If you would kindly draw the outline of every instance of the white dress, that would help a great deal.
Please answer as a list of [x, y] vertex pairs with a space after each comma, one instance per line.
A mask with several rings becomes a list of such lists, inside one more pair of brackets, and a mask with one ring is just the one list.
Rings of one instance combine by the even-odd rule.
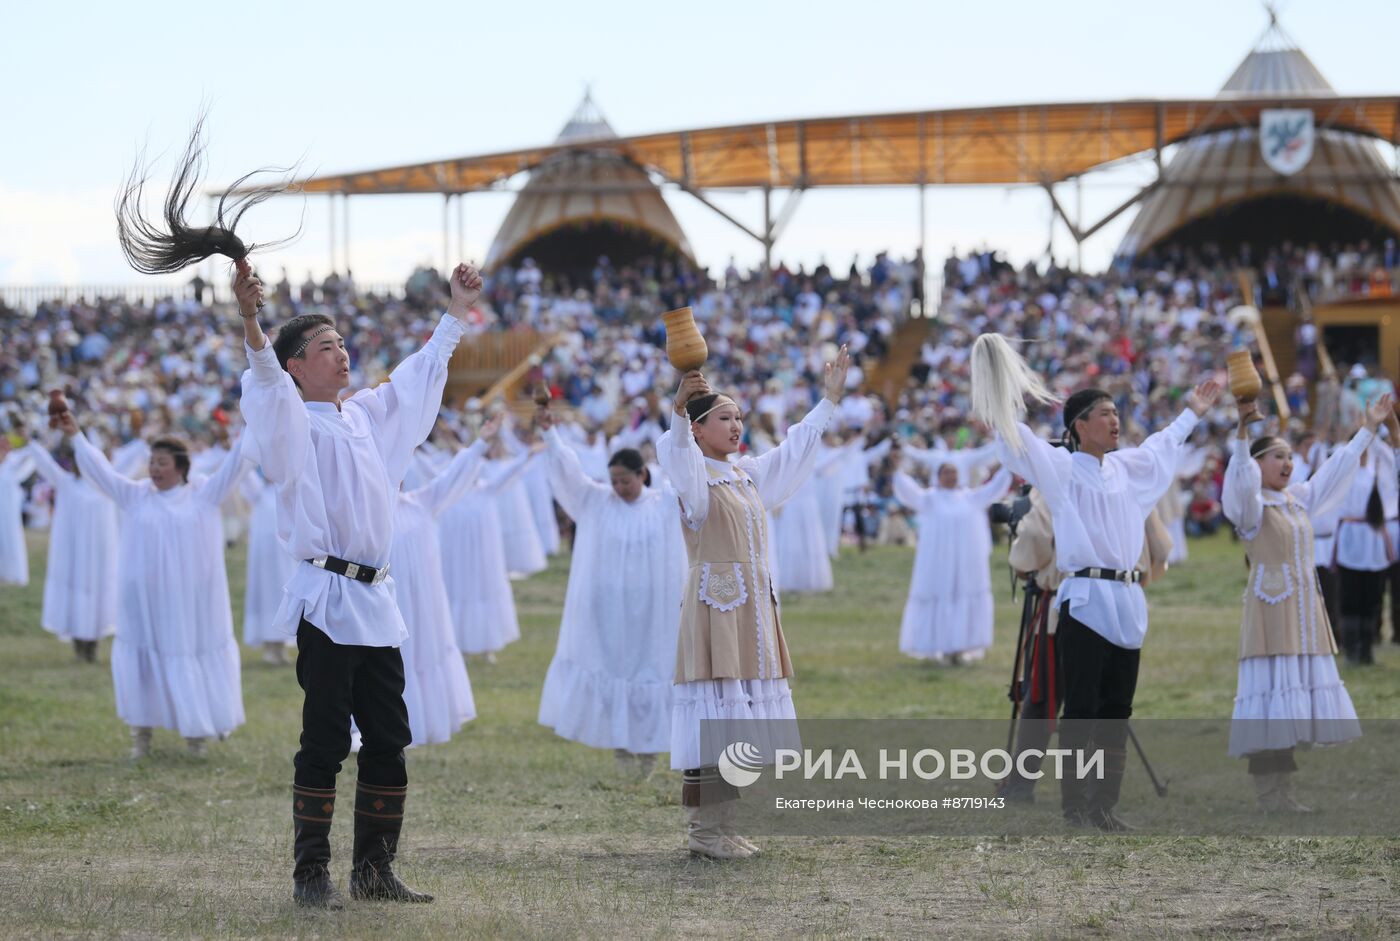
[[29, 576], [28, 558], [23, 526], [24, 494], [21, 483], [34, 473], [34, 462], [27, 449], [11, 451], [0, 463], [0, 584], [8, 583], [23, 586], [28, 584]]
[[537, 531], [539, 536], [541, 547], [546, 557], [556, 555], [560, 549], [561, 537], [549, 477], [549, 469], [546, 461], [538, 460], [528, 464], [523, 477]]
[[37, 441], [27, 448], [38, 472], [56, 491], [45, 581], [42, 614], [42, 627], [64, 640], [97, 641], [114, 633], [116, 624], [118, 536], [116, 505], [86, 479], [61, 468]]
[[844, 468], [847, 445], [832, 448], [822, 445], [818, 456], [815, 476], [826, 547], [830, 557], [835, 560], [839, 555], [844, 505]]
[[[1228, 753], [1237, 758], [1262, 751], [1291, 748], [1301, 743], [1332, 744], [1360, 737], [1361, 731], [1355, 708], [1335, 665], [1335, 656], [1324, 652], [1241, 657]], [[1259, 465], [1249, 454], [1249, 442], [1236, 438], [1234, 453], [1227, 467], [1222, 496], [1223, 510], [1245, 540], [1253, 540], [1260, 532], [1265, 506], [1281, 507], [1291, 520], [1302, 551], [1313, 538], [1310, 528], [1316, 516], [1330, 513], [1348, 496], [1371, 433], [1362, 429], [1347, 446], [1336, 450], [1306, 481], [1290, 485], [1284, 493], [1263, 489]], [[1316, 636], [1326, 633], [1326, 626], [1311, 622], [1310, 612], [1326, 610], [1316, 597], [1319, 591], [1313, 566], [1304, 561], [1297, 566], [1296, 602], [1300, 612], [1301, 630], [1312, 635], [1314, 643], [1301, 646], [1303, 650], [1317, 649]], [[1270, 604], [1280, 600], [1266, 597], [1257, 585], [1245, 588]]]
[[238, 647], [234, 639], [226, 572], [220, 504], [247, 468], [236, 445], [213, 474], [161, 492], [149, 480], [134, 481], [115, 472], [100, 451], [79, 434], [72, 439], [81, 473], [123, 510], [118, 568], [118, 612], [112, 666], [118, 716], [131, 727], [169, 727], [185, 737], [225, 736], [244, 722]]
[[669, 749], [673, 681], [681, 599], [688, 566], [674, 491], [648, 486], [632, 504], [620, 499], [610, 486], [589, 479], [576, 454], [554, 429], [545, 436], [549, 446], [549, 477], [555, 498], [577, 525], [573, 556], [556, 651], [545, 678], [538, 719], [561, 737], [594, 747], [621, 749], [645, 755]]
[[895, 498], [917, 515], [917, 546], [914, 569], [900, 632], [900, 652], [919, 659], [958, 654], [977, 654], [992, 645], [994, 612], [989, 567], [991, 544], [988, 507], [1007, 493], [1012, 478], [1010, 472], [1003, 469], [978, 488], [924, 488], [903, 472], [894, 475]]
[[457, 647], [465, 654], [476, 655], [496, 652], [521, 637], [506, 562], [501, 518], [498, 511], [501, 492], [516, 482], [530, 456], [528, 452], [506, 462], [485, 461], [482, 472], [483, 479], [444, 512], [438, 525], [443, 567]]
[[[526, 577], [545, 570], [548, 565], [525, 479], [529, 460], [534, 456], [525, 451], [523, 455], [527, 462], [520, 475], [512, 475], [508, 483], [495, 494], [494, 501], [499, 514], [507, 569], [512, 577]], [[512, 465], [512, 459], [488, 461], [484, 474], [491, 478], [502, 469]]]
[[295, 571], [298, 561], [289, 555], [278, 537], [277, 490], [265, 481], [259, 470], [245, 474], [240, 485], [244, 498], [252, 508], [248, 526], [248, 549], [246, 573], [243, 643], [251, 647], [258, 647], [268, 643], [295, 645], [295, 638], [287, 636], [276, 627], [276, 616], [282, 601], [283, 589]]
[[419, 487], [399, 494], [395, 514], [395, 529], [390, 563], [395, 582], [395, 596], [409, 633], [401, 648], [405, 674], [404, 697], [414, 746], [445, 742], [477, 714], [468, 675], [455, 637], [444, 579], [438, 532], [438, 517], [472, 485], [480, 469], [485, 446], [480, 441], [458, 453], [438, 476]]
[[811, 593], [830, 592], [834, 586], [827, 531], [821, 501], [822, 482], [818, 475], [820, 467], [798, 489], [775, 516], [776, 534], [774, 549], [777, 555], [773, 576], [781, 593]]

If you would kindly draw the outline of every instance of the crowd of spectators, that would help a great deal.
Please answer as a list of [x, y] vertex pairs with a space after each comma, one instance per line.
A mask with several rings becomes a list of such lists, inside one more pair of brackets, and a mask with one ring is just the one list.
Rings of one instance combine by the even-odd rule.
[[[710, 350], [707, 374], [749, 409], [752, 445], [768, 444], [817, 400], [822, 364], [844, 343], [852, 352], [851, 389], [862, 387], [868, 369], [888, 353], [900, 324], [923, 307], [921, 261], [880, 254], [867, 266], [742, 272], [732, 262], [716, 277], [680, 259], [647, 259], [621, 266], [601, 257], [586, 276], [567, 279], [542, 271], [528, 258], [492, 273], [483, 296], [476, 331], [532, 329], [558, 338], [530, 376], [530, 386], [543, 382], [589, 426], [615, 433], [644, 424], [664, 428], [676, 376], [665, 358], [661, 312], [690, 305]], [[1259, 298], [1242, 298], [1238, 266], [1254, 265], [1262, 293], [1296, 284], [1321, 292], [1395, 265], [1395, 245], [1381, 246], [1344, 246], [1331, 253], [1285, 245], [1256, 259], [1206, 250], [1175, 252], [1140, 263], [1118, 262], [1101, 275], [1083, 275], [1057, 266], [1016, 268], [988, 250], [952, 257], [943, 266], [938, 319], [929, 326], [907, 381], [893, 396], [849, 395], [839, 414], [840, 431], [960, 448], [979, 440], [969, 425], [971, 344], [979, 334], [993, 330], [1019, 341], [1026, 358], [1060, 396], [1092, 383], [1114, 394], [1130, 438], [1143, 436], [1171, 421], [1192, 384], [1219, 370], [1227, 351], [1247, 345], [1249, 326], [1230, 312]], [[184, 297], [153, 301], [44, 302], [19, 311], [0, 307], [0, 430], [25, 437], [41, 424], [46, 390], [64, 386], [82, 413], [83, 424], [114, 445], [137, 435], [173, 431], [203, 444], [221, 441], [237, 428], [238, 381], [246, 365], [237, 322], [228, 306], [210, 302], [201, 278]], [[428, 337], [447, 292], [439, 272], [422, 267], [396, 292], [361, 290], [348, 273], [294, 287], [283, 270], [265, 316], [270, 324], [313, 310], [335, 317], [350, 346], [354, 387], [375, 382]], [[1221, 461], [1184, 485], [1193, 529], [1205, 531], [1217, 524]], [[1224, 405], [1197, 432], [1200, 443], [1217, 447], [1231, 419]], [[1058, 414], [1046, 407], [1028, 418], [1046, 434], [1059, 433]], [[887, 485], [897, 455], [873, 474], [877, 496]], [[1291, 401], [1305, 405], [1307, 383], [1289, 386]]]

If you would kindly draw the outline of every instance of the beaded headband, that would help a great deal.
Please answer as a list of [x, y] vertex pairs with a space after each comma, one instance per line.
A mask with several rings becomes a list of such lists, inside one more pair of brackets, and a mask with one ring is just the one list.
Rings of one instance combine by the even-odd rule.
[[310, 342], [320, 335], [334, 329], [333, 325], [325, 324], [320, 327], [305, 334], [302, 343], [295, 349], [290, 358], [300, 357], [309, 346]]

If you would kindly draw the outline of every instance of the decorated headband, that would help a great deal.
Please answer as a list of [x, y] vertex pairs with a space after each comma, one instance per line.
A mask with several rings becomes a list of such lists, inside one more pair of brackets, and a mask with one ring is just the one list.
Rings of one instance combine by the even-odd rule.
[[726, 405], [733, 405], [737, 408], [739, 408], [738, 404], [731, 398], [721, 393], [717, 398], [716, 402], [708, 409], [700, 415], [693, 419], [691, 419], [692, 423], [700, 422], [712, 412]]
[[332, 325], [324, 324], [317, 329], [312, 330], [305, 334], [302, 342], [293, 352], [289, 358], [301, 357], [309, 346], [310, 342], [320, 335], [326, 332], [334, 329]]
[[1277, 439], [1271, 444], [1256, 453], [1251, 450], [1251, 458], [1258, 459], [1276, 451], [1288, 452], [1292, 450], [1287, 442], [1281, 439]]

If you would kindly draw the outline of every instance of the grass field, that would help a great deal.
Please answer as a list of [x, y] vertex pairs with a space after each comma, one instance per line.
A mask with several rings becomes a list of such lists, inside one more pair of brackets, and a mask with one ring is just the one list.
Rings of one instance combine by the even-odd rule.
[[[352, 938], [777, 936], [782, 937], [1287, 937], [1386, 938], [1400, 935], [1400, 841], [1393, 832], [1368, 838], [1163, 838], [1072, 835], [1025, 838], [767, 838], [763, 857], [730, 866], [691, 859], [683, 850], [678, 776], [662, 771], [643, 783], [617, 775], [611, 754], [564, 742], [534, 723], [539, 691], [553, 649], [568, 560], [516, 588], [524, 636], [493, 665], [469, 664], [480, 717], [449, 744], [409, 752], [411, 790], [400, 870], [412, 882], [439, 897], [430, 907], [355, 904], [341, 914], [302, 912], [290, 903], [290, 761], [299, 728], [300, 692], [290, 669], [265, 666], [247, 651], [242, 679], [248, 723], [202, 760], [187, 758], [175, 733], [158, 731], [151, 759], [130, 764], [126, 729], [115, 716], [105, 643], [98, 666], [85, 665], [39, 627], [45, 545], [32, 541], [32, 584], [0, 591], [0, 935], [7, 937], [325, 937]], [[833, 595], [784, 600], [785, 624], [796, 667], [795, 700], [802, 717], [1002, 718], [1016, 618], [997, 562], [998, 640], [987, 660], [962, 668], [932, 668], [901, 658], [895, 644], [913, 551], [893, 548], [843, 554]], [[1239, 548], [1222, 537], [1192, 544], [1192, 559], [1150, 590], [1151, 623], [1135, 710], [1143, 717], [1228, 717], [1233, 697], [1242, 571]], [[1343, 672], [1362, 717], [1400, 717], [1400, 648], [1385, 646], [1375, 668]], [[341, 812], [335, 824], [333, 872], [344, 886], [352, 814]], [[228, 556], [234, 609], [241, 612], [242, 549]], [[353, 759], [341, 777], [342, 793], [353, 789]], [[1400, 785], [1375, 799], [1400, 800]]]

